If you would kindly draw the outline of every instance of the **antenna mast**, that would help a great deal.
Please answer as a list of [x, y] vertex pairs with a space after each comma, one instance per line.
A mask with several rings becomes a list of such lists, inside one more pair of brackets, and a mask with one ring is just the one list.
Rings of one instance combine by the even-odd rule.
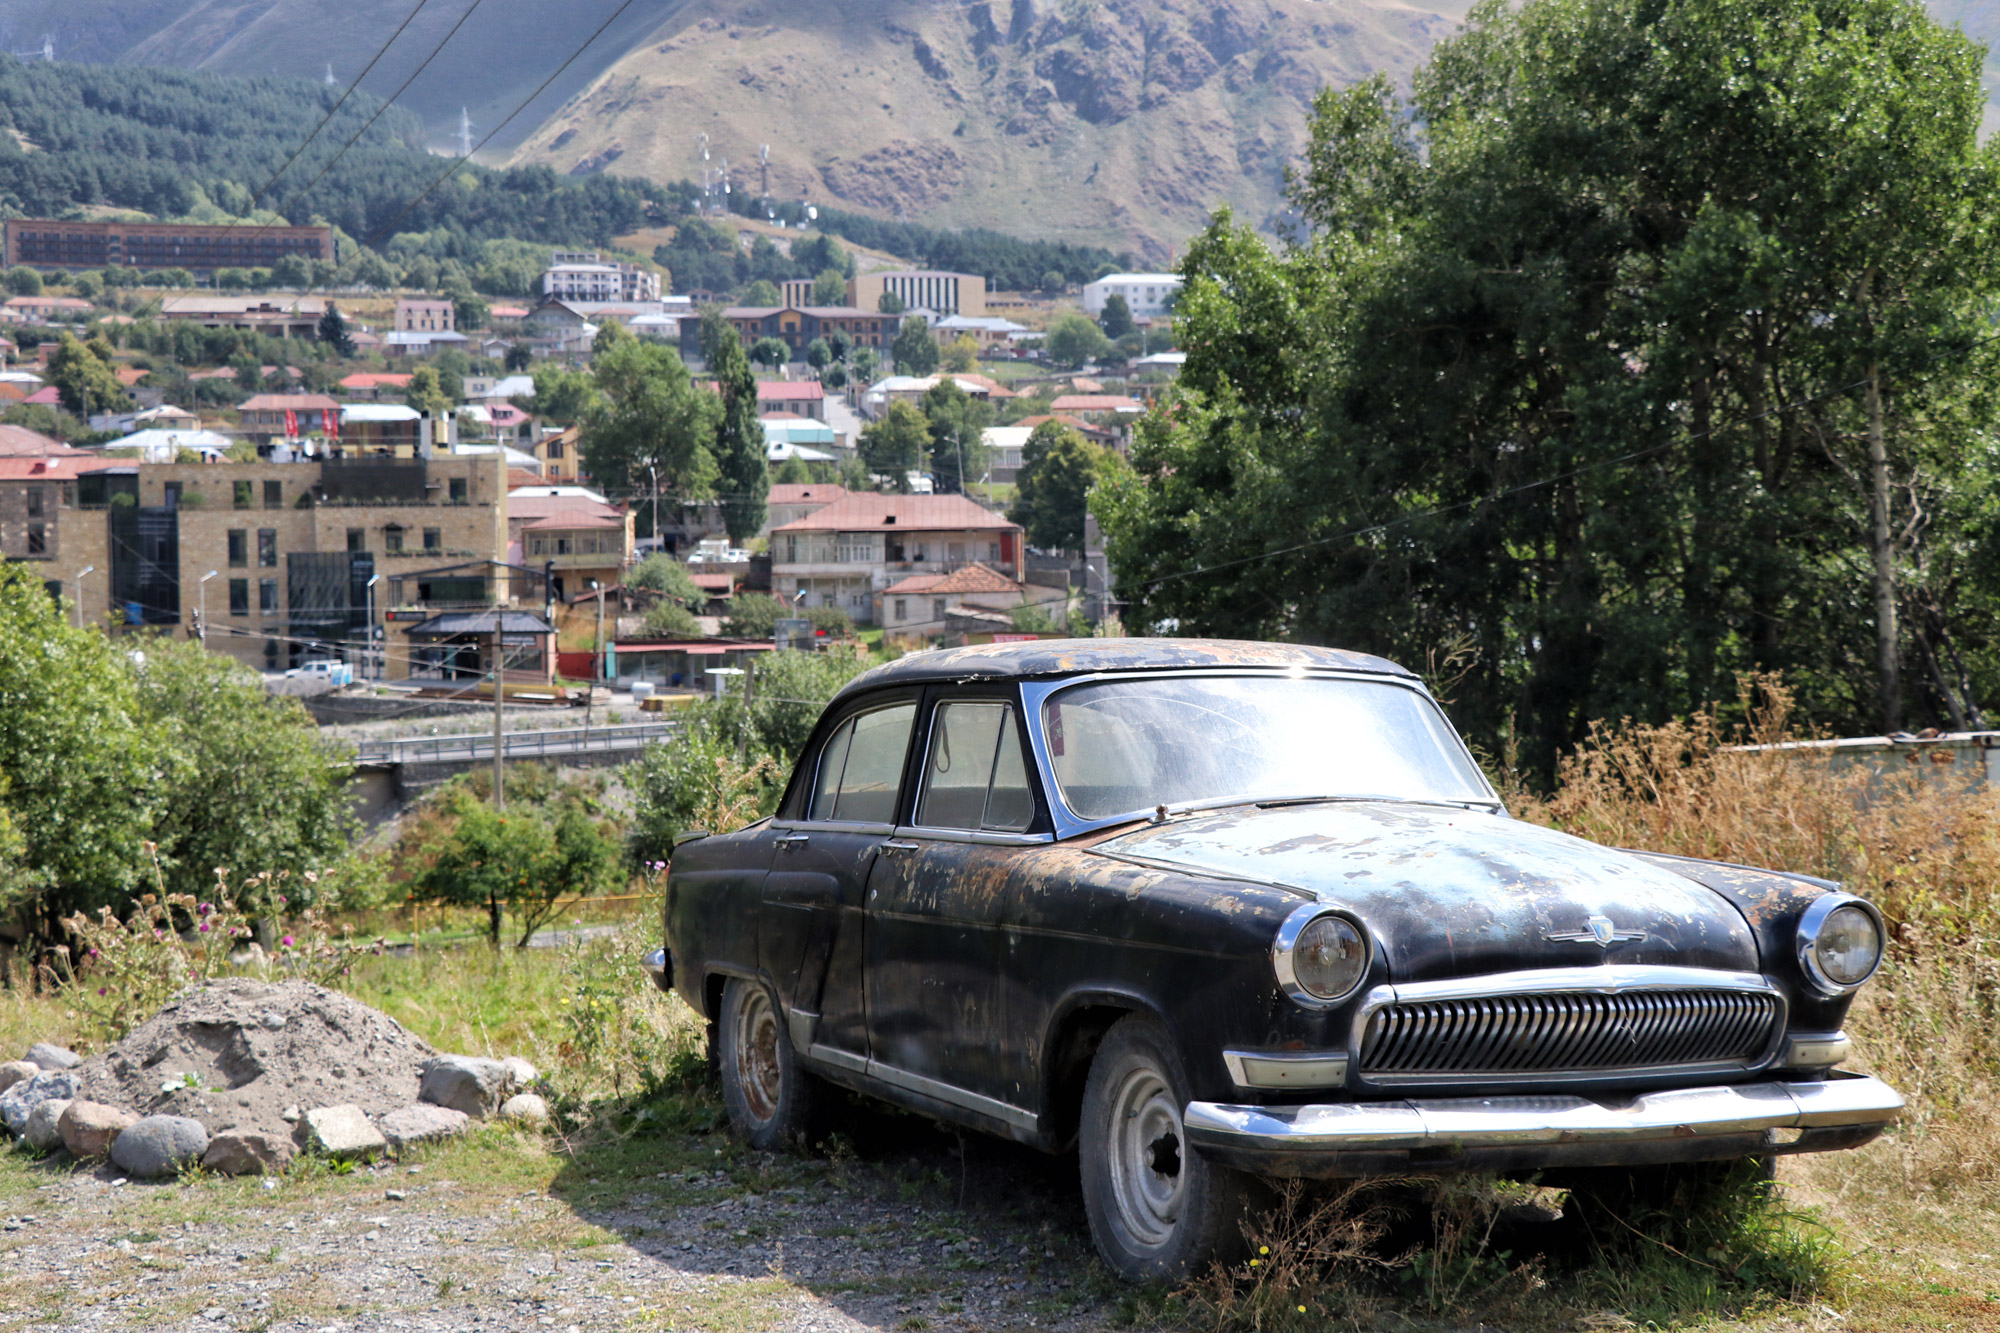
[[462, 105], [460, 126], [458, 132], [458, 137], [460, 146], [459, 157], [464, 158], [469, 158], [472, 151], [472, 133], [473, 125], [469, 118], [469, 111]]

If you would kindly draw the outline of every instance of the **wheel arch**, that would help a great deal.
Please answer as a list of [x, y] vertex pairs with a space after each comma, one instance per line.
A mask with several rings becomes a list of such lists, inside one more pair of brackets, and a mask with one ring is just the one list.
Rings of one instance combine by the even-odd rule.
[[1086, 1079], [1099, 1046], [1113, 1025], [1131, 1014], [1144, 1014], [1161, 1023], [1172, 1036], [1176, 1029], [1159, 1006], [1138, 991], [1116, 988], [1081, 989], [1065, 996], [1050, 1020], [1043, 1044], [1043, 1109], [1041, 1118], [1042, 1138], [1053, 1151], [1066, 1151], [1077, 1139]]

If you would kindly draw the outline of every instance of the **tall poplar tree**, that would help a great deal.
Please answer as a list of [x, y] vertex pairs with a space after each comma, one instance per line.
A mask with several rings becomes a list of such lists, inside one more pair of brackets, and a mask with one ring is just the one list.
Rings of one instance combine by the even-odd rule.
[[722, 411], [716, 425], [712, 450], [720, 471], [719, 490], [723, 519], [731, 541], [739, 544], [756, 535], [765, 521], [769, 483], [765, 437], [758, 413], [757, 382], [736, 329], [713, 310], [704, 314], [701, 333], [705, 358], [721, 393]]

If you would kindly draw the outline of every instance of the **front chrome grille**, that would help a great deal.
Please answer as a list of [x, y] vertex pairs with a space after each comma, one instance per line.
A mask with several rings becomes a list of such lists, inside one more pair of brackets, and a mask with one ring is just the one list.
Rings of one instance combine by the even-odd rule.
[[1776, 997], [1766, 992], [1691, 988], [1602, 993], [1560, 992], [1390, 1003], [1368, 1019], [1361, 1047], [1360, 1076], [1387, 1079], [1557, 1075], [1723, 1065], [1752, 1066], [1769, 1050], [1782, 1015]]

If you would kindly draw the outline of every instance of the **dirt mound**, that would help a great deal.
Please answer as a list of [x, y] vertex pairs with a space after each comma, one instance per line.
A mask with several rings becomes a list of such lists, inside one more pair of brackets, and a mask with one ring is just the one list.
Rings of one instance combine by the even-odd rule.
[[375, 1117], [418, 1101], [420, 1064], [436, 1052], [388, 1016], [341, 994], [304, 982], [266, 983], [240, 978], [220, 981], [183, 995], [111, 1048], [76, 1067], [82, 1097], [147, 1114], [174, 1114], [198, 1119], [212, 1135], [231, 1130], [292, 1137], [296, 1123], [284, 1119], [284, 1110], [352, 1103]]

